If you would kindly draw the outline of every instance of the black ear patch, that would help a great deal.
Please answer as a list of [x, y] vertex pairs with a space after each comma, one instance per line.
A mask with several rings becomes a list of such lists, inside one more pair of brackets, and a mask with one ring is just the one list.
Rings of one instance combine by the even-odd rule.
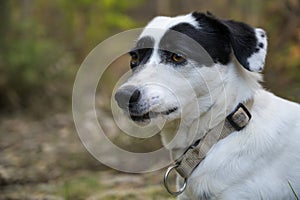
[[225, 20], [221, 22], [228, 28], [232, 47], [234, 54], [241, 65], [250, 71], [261, 71], [264, 67], [266, 52], [267, 44], [267, 40], [265, 36], [265, 32], [261, 29], [256, 29], [244, 23], [234, 21], [230, 20]]
[[214, 33], [219, 34], [224, 34], [223, 39], [227, 37], [229, 41], [220, 41], [220, 43], [228, 42], [232, 49], [235, 56], [241, 65], [245, 68], [250, 71], [260, 71], [263, 69], [264, 65], [267, 47], [267, 38], [264, 30], [252, 27], [244, 23], [231, 20], [221, 20], [215, 17], [211, 13], [205, 14], [197, 12], [192, 13], [194, 18], [198, 21], [200, 28], [206, 29], [208, 27], [215, 30]]
[[228, 21], [223, 21], [223, 22], [229, 30], [230, 41], [231, 43], [234, 54], [241, 65], [245, 67], [247, 69], [251, 71], [250, 68], [250, 64], [248, 61], [248, 59], [256, 50], [257, 39], [256, 38], [254, 29], [248, 25], [240, 22], [230, 21], [232, 20]]

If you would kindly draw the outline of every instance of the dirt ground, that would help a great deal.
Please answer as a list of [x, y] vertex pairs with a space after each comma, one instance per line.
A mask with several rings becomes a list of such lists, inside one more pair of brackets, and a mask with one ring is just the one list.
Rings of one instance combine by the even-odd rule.
[[71, 114], [57, 114], [43, 119], [32, 119], [21, 115], [10, 117], [2, 117], [0, 123], [0, 200], [58, 200], [62, 199], [115, 200], [129, 200], [174, 199], [165, 190], [162, 184], [163, 171], [160, 171], [141, 175], [121, 173], [108, 168], [104, 166], [90, 155], [85, 149], [81, 143], [75, 130]]

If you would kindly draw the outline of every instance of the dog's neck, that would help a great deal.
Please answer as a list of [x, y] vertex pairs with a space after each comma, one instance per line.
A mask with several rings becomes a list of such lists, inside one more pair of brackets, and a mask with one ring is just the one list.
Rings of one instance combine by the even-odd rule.
[[[224, 76], [224, 84], [223, 86], [210, 91], [209, 98], [213, 99], [211, 106], [197, 116], [193, 115], [187, 115], [179, 120], [179, 119], [168, 123], [162, 131], [162, 137], [164, 146], [168, 149], [172, 151], [172, 155], [176, 158], [180, 156], [188, 147], [196, 141], [202, 138], [208, 130], [213, 128], [222, 121], [234, 110], [239, 103], [243, 103], [252, 98], [257, 90], [261, 88], [259, 81], [261, 81], [261, 75], [257, 73], [252, 73], [239, 66], [237, 62], [232, 62], [231, 64], [223, 67], [228, 67], [228, 71]], [[202, 99], [199, 99], [199, 107], [201, 107]]]

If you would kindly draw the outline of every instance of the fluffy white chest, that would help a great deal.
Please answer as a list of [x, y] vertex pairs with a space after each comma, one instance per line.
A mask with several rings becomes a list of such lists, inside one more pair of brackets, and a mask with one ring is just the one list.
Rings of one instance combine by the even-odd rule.
[[178, 197], [180, 199], [258, 199], [294, 199], [289, 183], [290, 182], [294, 190], [300, 191], [300, 147], [299, 143], [300, 139], [300, 106], [296, 104], [281, 99], [267, 92], [262, 90], [255, 95], [255, 103], [251, 112], [253, 117], [248, 127], [239, 132], [235, 132], [226, 138], [220, 141], [211, 149], [206, 158], [195, 170], [189, 179], [187, 188], [185, 193]]

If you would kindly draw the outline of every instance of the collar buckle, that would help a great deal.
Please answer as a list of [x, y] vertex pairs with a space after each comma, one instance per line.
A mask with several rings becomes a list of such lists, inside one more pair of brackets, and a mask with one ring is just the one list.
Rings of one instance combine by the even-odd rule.
[[233, 126], [235, 130], [239, 131], [243, 129], [247, 125], [251, 118], [252, 117], [250, 113], [246, 107], [241, 103], [239, 103], [235, 110], [230, 114], [227, 117], [227, 119], [232, 126]]

